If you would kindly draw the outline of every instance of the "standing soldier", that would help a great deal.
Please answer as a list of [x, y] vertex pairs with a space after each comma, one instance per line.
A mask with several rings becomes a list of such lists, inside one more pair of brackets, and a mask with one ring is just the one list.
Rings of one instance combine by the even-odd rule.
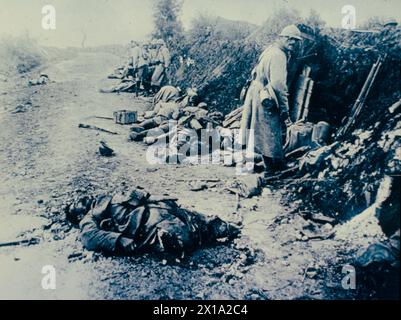
[[154, 63], [156, 64], [155, 69], [152, 75], [151, 83], [152, 87], [154, 93], [158, 92], [163, 84], [167, 82], [166, 72], [169, 67], [171, 62], [171, 58], [170, 53], [168, 49], [165, 44], [164, 40], [160, 39], [156, 41], [157, 51]]
[[123, 78], [130, 76], [134, 77], [135, 76], [134, 57], [138, 56], [139, 53], [138, 53], [141, 49], [138, 43], [137, 42], [132, 40], [129, 45], [128, 52], [128, 60], [126, 65], [123, 71]]
[[157, 52], [157, 47], [156, 40], [154, 39], [150, 41], [149, 48], [149, 57], [150, 55], [149, 71], [150, 75], [153, 75], [155, 69]]
[[261, 55], [257, 65], [252, 72], [252, 82], [247, 93], [244, 104], [244, 109], [241, 122], [240, 139], [241, 144], [246, 146], [248, 150], [253, 150], [263, 156], [266, 171], [275, 171], [284, 168], [284, 158], [282, 129], [284, 124], [288, 126], [292, 124], [289, 115], [288, 90], [287, 79], [288, 74], [287, 65], [292, 53], [297, 49], [297, 45], [302, 40], [300, 31], [295, 25], [291, 25], [284, 28], [275, 44], [265, 50]]
[[149, 69], [150, 57], [149, 48], [149, 44], [145, 42], [137, 53], [137, 55], [134, 60], [134, 66], [136, 70], [136, 74], [137, 88], [139, 89], [142, 85], [144, 90], [147, 92], [151, 91], [150, 90], [150, 84], [148, 79]]

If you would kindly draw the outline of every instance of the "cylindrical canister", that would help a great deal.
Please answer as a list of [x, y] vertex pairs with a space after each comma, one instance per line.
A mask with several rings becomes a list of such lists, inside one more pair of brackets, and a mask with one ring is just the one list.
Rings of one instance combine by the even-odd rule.
[[320, 121], [314, 126], [312, 134], [312, 141], [320, 143], [323, 142], [327, 142], [329, 138], [330, 130], [330, 124], [326, 122], [322, 121]]

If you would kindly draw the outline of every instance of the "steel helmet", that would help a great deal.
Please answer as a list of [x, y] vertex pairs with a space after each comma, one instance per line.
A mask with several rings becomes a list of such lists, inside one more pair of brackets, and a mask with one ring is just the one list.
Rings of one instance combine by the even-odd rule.
[[385, 22], [384, 26], [386, 27], [387, 26], [397, 26], [398, 24], [398, 23], [395, 19], [391, 18], [386, 21]]
[[294, 25], [289, 25], [284, 28], [280, 34], [280, 36], [291, 38], [296, 38], [294, 39], [302, 40], [302, 38], [300, 30]]
[[158, 39], [157, 41], [156, 39], [156, 44], [161, 45], [165, 45], [165, 41], [162, 39]]
[[204, 109], [208, 108], [208, 105], [204, 102], [202, 102], [198, 104], [199, 109], [200, 108], [204, 108]]

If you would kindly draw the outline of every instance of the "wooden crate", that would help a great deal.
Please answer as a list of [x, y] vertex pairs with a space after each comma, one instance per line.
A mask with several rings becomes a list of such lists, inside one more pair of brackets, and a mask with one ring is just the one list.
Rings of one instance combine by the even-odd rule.
[[137, 113], [136, 111], [122, 110], [118, 110], [120, 111], [115, 111], [113, 114], [113, 116], [115, 123], [120, 124], [131, 124], [136, 122], [137, 120]]

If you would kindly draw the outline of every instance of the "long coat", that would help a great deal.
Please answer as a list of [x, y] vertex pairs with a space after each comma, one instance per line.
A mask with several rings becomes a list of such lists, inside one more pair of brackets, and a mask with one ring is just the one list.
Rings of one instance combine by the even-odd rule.
[[151, 83], [153, 85], [157, 86], [161, 86], [163, 85], [163, 81], [165, 81], [166, 75], [166, 68], [170, 67], [171, 59], [170, 53], [167, 47], [163, 46], [159, 49], [159, 50], [156, 57], [156, 61], [154, 62], [158, 63], [156, 66], [152, 76]]
[[[258, 64], [252, 71], [253, 80], [249, 88], [245, 99], [243, 112], [241, 121], [240, 138], [242, 145], [246, 145], [247, 149], [267, 157], [280, 160], [284, 159], [282, 131], [282, 115], [286, 116], [288, 113], [288, 99], [287, 76], [287, 56], [283, 49], [278, 46], [272, 46], [264, 51], [260, 57]], [[262, 106], [261, 101], [260, 94], [262, 90], [267, 90], [271, 98], [270, 102], [267, 107]]]
[[176, 87], [172, 86], [165, 86], [161, 88], [154, 97], [153, 102], [154, 105], [161, 101], [165, 102], [174, 101], [180, 97], [180, 95], [179, 91]]

